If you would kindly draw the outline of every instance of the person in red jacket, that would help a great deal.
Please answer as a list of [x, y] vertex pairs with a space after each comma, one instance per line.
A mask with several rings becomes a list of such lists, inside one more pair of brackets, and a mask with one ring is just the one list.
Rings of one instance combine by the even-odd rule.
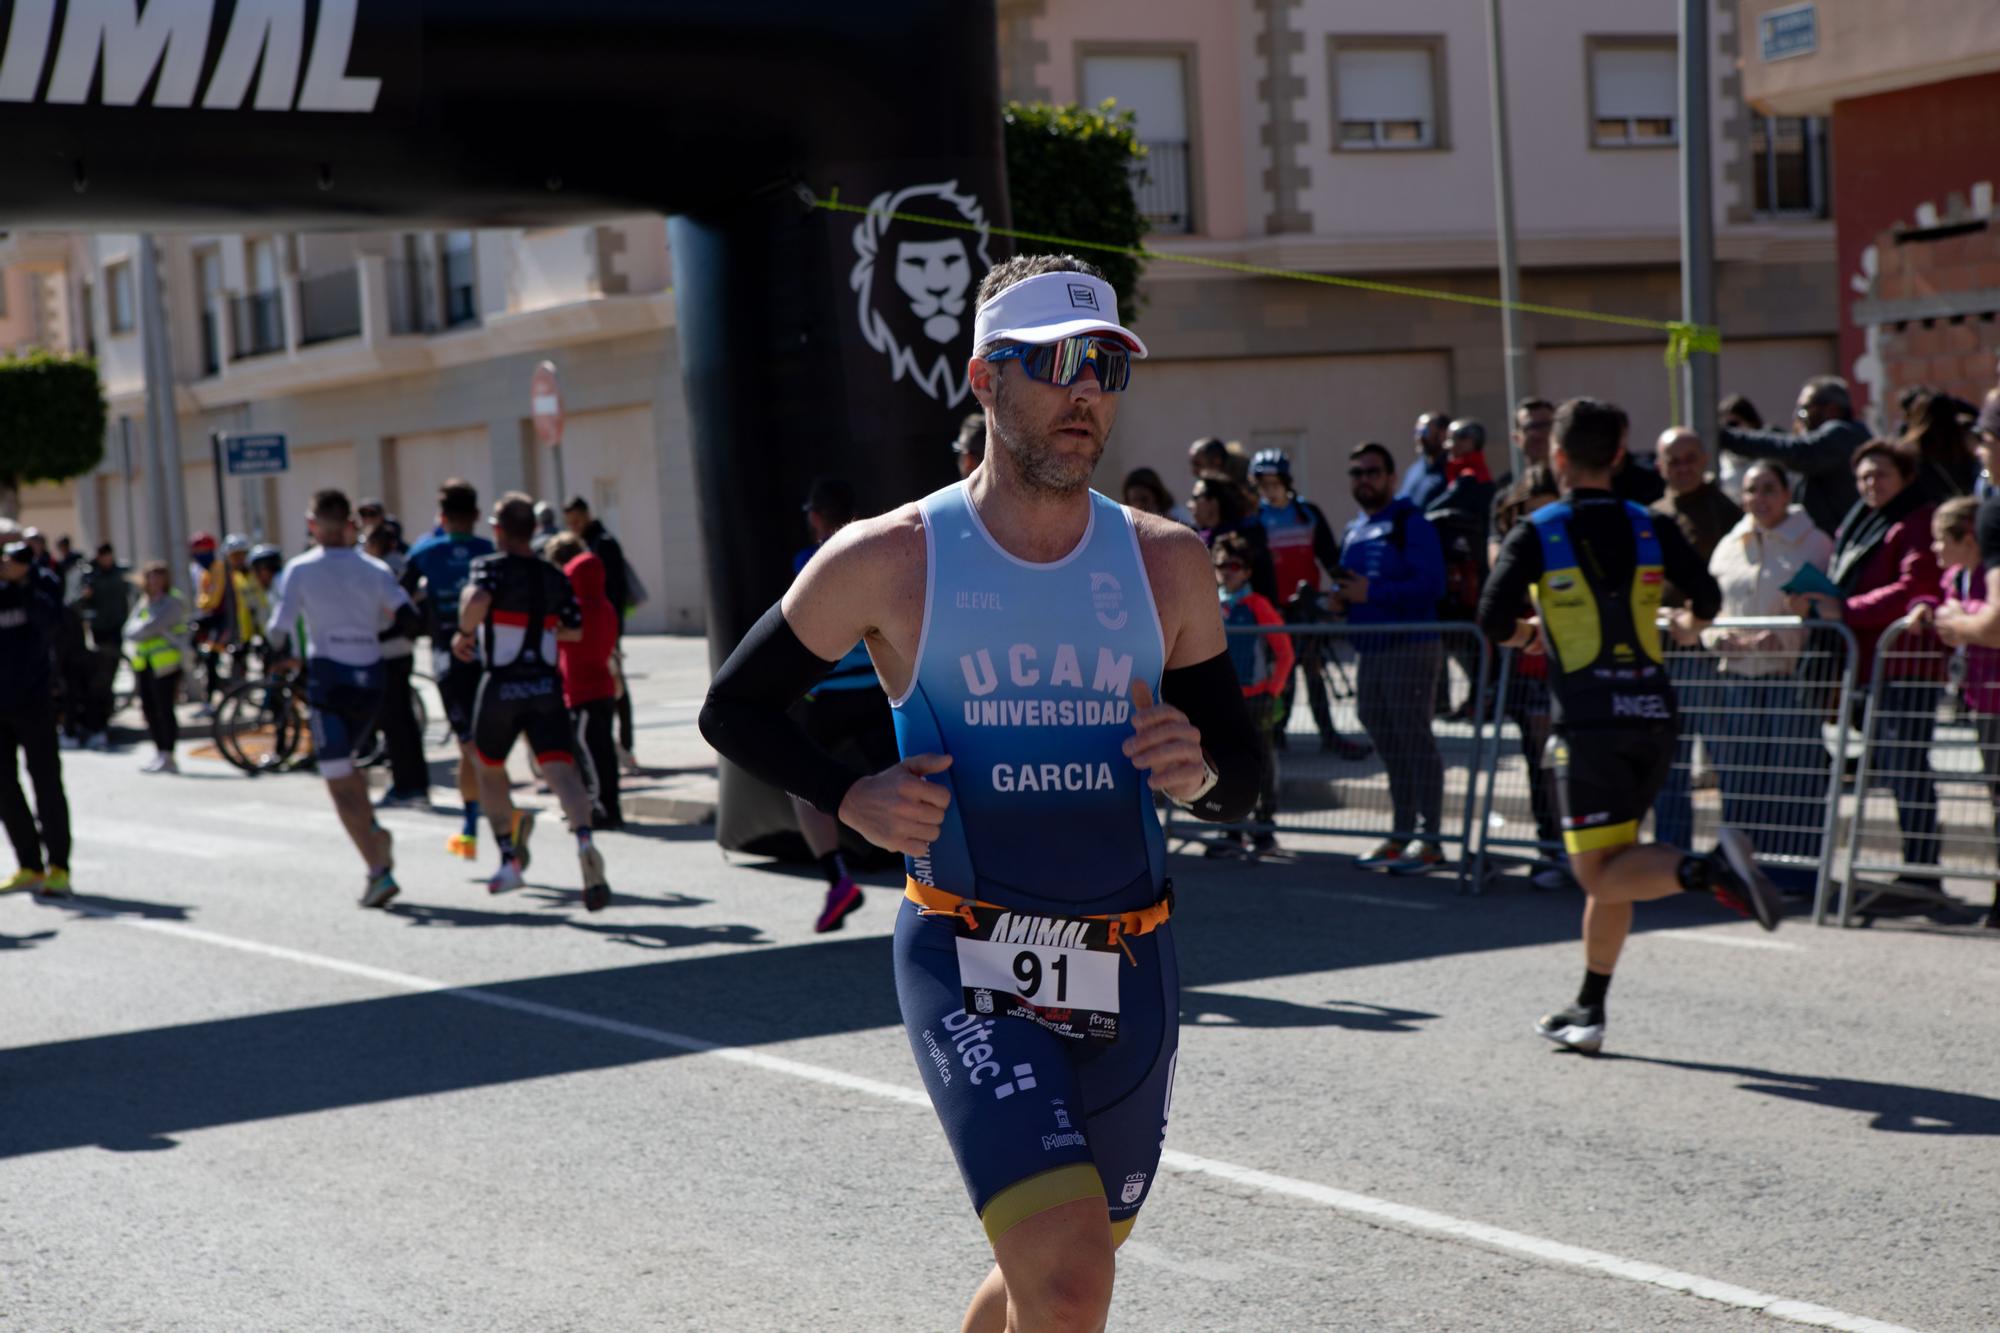
[[582, 639], [559, 643], [559, 662], [565, 701], [579, 740], [578, 756], [595, 806], [593, 828], [600, 831], [622, 828], [619, 766], [613, 731], [616, 713], [617, 683], [610, 664], [618, 639], [618, 615], [606, 593], [606, 565], [576, 536], [563, 533], [548, 544], [545, 555], [566, 573], [583, 614]]
[[[1885, 630], [1924, 600], [1934, 597], [1943, 577], [1931, 548], [1931, 521], [1936, 508], [1919, 482], [1919, 456], [1903, 446], [1875, 439], [1853, 453], [1853, 470], [1860, 498], [1840, 525], [1829, 575], [1843, 596], [1795, 595], [1789, 601], [1793, 613], [1842, 620], [1856, 633], [1856, 695], [1874, 679], [1876, 648]], [[1923, 628], [1898, 637], [1882, 663], [1881, 703], [1872, 737], [1869, 768], [1894, 794], [1906, 867], [1935, 867], [1940, 851], [1936, 784], [1928, 761], [1946, 675], [1946, 654], [1932, 631]], [[1937, 891], [1940, 882], [1926, 873], [1898, 877], [1923, 891]]]
[[[1259, 760], [1259, 795], [1251, 823], [1259, 829], [1247, 842], [1243, 829], [1227, 831], [1206, 850], [1205, 856], [1265, 855], [1278, 850], [1272, 826], [1276, 813], [1276, 775], [1272, 735], [1282, 705], [1281, 692], [1295, 665], [1295, 652], [1287, 634], [1228, 634], [1228, 650], [1257, 731]], [[1277, 626], [1287, 623], [1269, 599], [1251, 589], [1252, 548], [1246, 537], [1234, 532], [1217, 537], [1210, 553], [1216, 569], [1226, 630], [1250, 626]]]

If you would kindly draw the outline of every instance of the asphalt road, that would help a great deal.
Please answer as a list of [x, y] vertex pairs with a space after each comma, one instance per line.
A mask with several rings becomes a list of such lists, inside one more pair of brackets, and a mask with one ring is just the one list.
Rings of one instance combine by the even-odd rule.
[[[983, 1270], [986, 1251], [896, 1022], [888, 946], [894, 891], [878, 890], [841, 935], [813, 937], [818, 878], [720, 856], [705, 829], [667, 826], [602, 839], [617, 899], [598, 917], [580, 910], [575, 865], [552, 815], [523, 893], [490, 900], [476, 868], [445, 856], [453, 816], [393, 812], [404, 895], [387, 914], [356, 908], [361, 878], [318, 783], [306, 776], [247, 780], [198, 762], [180, 779], [141, 776], [134, 754], [67, 755], [78, 828], [76, 900], [0, 899], [0, 1327], [10, 1329], [949, 1329]], [[1177, 857], [1184, 1030], [1166, 1171], [1121, 1258], [1114, 1329], [1783, 1329], [1787, 1319], [1947, 1330], [2000, 1328], [2000, 939], [1911, 929], [1760, 931], [1697, 900], [1646, 906], [1613, 993], [1606, 1056], [1556, 1053], [1529, 1026], [1572, 994], [1580, 967], [1575, 897], [1511, 891], [1460, 899], [1446, 882], [1393, 881], [1326, 861], [1232, 869]], [[686, 744], [695, 655], [662, 669], [641, 752]]]

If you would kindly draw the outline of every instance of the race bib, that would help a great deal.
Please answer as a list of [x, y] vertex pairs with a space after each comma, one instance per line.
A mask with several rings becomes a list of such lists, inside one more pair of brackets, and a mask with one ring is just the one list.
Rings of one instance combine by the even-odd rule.
[[956, 944], [965, 1008], [969, 1013], [1026, 1018], [1064, 1037], [1117, 1040], [1121, 950], [1111, 942], [1106, 921], [1022, 913], [1005, 908], [973, 907], [976, 924], [969, 928], [961, 923]]

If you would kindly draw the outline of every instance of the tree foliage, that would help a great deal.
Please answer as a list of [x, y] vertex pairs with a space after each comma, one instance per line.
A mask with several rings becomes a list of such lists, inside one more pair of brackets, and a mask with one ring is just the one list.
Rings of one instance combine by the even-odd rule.
[[12, 490], [25, 483], [45, 481], [59, 482], [92, 471], [103, 457], [107, 410], [94, 358], [66, 357], [35, 350], [21, 357], [0, 357], [0, 488]]
[[[1097, 108], [1009, 102], [1003, 112], [1007, 177], [1015, 230], [1124, 249], [1138, 247], [1149, 228], [1135, 201], [1131, 179], [1146, 155], [1134, 132], [1134, 114], [1107, 100]], [[1132, 255], [1078, 245], [1015, 239], [1017, 254], [1073, 252], [1102, 268], [1117, 294], [1120, 309], [1128, 323], [1135, 315], [1142, 262]]]

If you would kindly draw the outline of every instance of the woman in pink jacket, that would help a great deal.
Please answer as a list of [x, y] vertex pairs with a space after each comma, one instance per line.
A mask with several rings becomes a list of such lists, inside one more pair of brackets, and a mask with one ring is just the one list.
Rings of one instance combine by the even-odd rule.
[[[1928, 623], [1941, 615], [1946, 619], [1972, 615], [1985, 607], [1985, 573], [1975, 529], [1980, 500], [1960, 496], [1939, 506], [1933, 520], [1933, 552], [1943, 571], [1937, 608], [1922, 604], [1913, 612]], [[1992, 802], [1992, 828], [1995, 845], [2000, 848], [2000, 649], [1969, 645], [1953, 649], [1950, 674], [1975, 725], [1977, 743]], [[1996, 881], [1994, 902], [1983, 923], [1987, 928], [2000, 929], [2000, 881]]]

